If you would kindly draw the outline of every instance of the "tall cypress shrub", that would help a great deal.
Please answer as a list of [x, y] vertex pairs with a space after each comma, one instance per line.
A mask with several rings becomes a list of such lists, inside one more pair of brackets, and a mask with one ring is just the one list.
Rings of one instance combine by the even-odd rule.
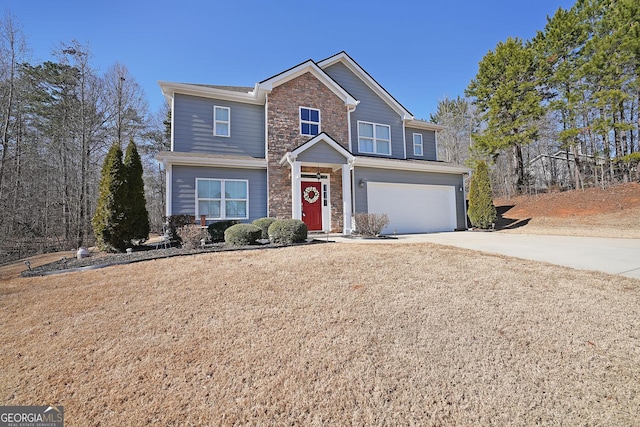
[[471, 179], [470, 185], [469, 198], [468, 215], [472, 225], [477, 228], [484, 229], [490, 229], [495, 220], [497, 215], [493, 200], [490, 177], [489, 174], [489, 169], [485, 161], [479, 161], [476, 165], [475, 171]]
[[110, 252], [123, 251], [128, 246], [128, 240], [126, 234], [125, 208], [127, 200], [127, 191], [125, 183], [126, 176], [122, 159], [122, 151], [118, 143], [114, 143], [109, 150], [103, 164], [99, 189], [99, 195], [95, 214], [92, 220], [92, 224], [96, 238], [96, 243], [99, 248]]
[[127, 233], [130, 240], [139, 240], [143, 241], [148, 239], [150, 229], [148, 212], [146, 206], [146, 202], [144, 190], [143, 171], [142, 162], [133, 139], [131, 139], [127, 147], [124, 160], [124, 167], [126, 175], [125, 179], [128, 195], [127, 205], [125, 207], [125, 216], [127, 224]]

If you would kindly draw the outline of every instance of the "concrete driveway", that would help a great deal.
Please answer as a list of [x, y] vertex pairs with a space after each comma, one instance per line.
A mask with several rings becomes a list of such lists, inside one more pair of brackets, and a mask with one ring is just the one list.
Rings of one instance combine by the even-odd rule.
[[377, 243], [430, 242], [519, 258], [546, 262], [578, 269], [597, 271], [640, 279], [640, 239], [624, 239], [543, 235], [511, 234], [496, 232], [455, 232], [405, 235], [397, 236], [397, 239], [375, 240], [344, 238], [335, 239], [344, 242]]

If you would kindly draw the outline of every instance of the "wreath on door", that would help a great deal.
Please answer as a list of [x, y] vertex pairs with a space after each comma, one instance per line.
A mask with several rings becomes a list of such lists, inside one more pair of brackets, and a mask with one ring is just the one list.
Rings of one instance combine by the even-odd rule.
[[309, 203], [314, 203], [319, 200], [320, 194], [320, 193], [317, 188], [313, 187], [314, 186], [309, 186], [304, 189], [303, 196], [305, 201]]

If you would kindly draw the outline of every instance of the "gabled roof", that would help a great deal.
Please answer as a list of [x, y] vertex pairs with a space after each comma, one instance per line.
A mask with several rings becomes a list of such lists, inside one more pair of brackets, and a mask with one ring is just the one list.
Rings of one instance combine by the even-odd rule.
[[354, 60], [344, 51], [318, 62], [317, 65], [322, 69], [324, 69], [339, 62], [343, 63], [346, 67], [356, 75], [393, 109], [405, 120], [409, 120], [414, 119], [413, 115], [401, 104]]
[[308, 72], [319, 80], [343, 101], [347, 105], [356, 107], [359, 102], [326, 73], [312, 60], [307, 60], [287, 70], [262, 81], [255, 86], [258, 91], [270, 91], [274, 88], [298, 77]]
[[322, 132], [303, 144], [291, 151], [286, 153], [280, 161], [280, 164], [283, 164], [289, 160], [294, 160], [302, 153], [319, 143], [325, 143], [341, 155], [344, 156], [347, 162], [352, 162], [355, 157], [352, 153], [337, 142], [329, 135], [324, 132]]

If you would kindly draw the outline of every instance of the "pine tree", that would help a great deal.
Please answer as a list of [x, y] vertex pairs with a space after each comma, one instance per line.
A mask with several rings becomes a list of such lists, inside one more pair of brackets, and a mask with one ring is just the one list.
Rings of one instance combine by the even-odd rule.
[[496, 49], [487, 53], [479, 64], [479, 71], [466, 90], [466, 95], [474, 98], [473, 102], [487, 125], [480, 133], [474, 134], [475, 149], [486, 155], [497, 156], [501, 151], [511, 148], [513, 152], [517, 188], [519, 192], [523, 191], [526, 180], [522, 147], [529, 144], [535, 140], [538, 132], [537, 123], [544, 113], [542, 102], [543, 98], [539, 88], [539, 83], [536, 72], [535, 53], [531, 46], [518, 39], [509, 38], [504, 42], [498, 43]]
[[129, 240], [140, 240], [144, 241], [148, 238], [150, 229], [148, 213], [146, 206], [144, 187], [142, 162], [133, 139], [131, 139], [127, 147], [124, 161], [125, 179], [128, 195], [127, 204], [125, 207], [125, 215]]
[[129, 245], [126, 230], [125, 210], [128, 194], [125, 182], [126, 175], [122, 161], [122, 151], [118, 143], [114, 143], [111, 147], [105, 158], [103, 165], [96, 211], [92, 221], [97, 246], [101, 249], [109, 251], [123, 251]]
[[489, 170], [485, 161], [479, 161], [476, 166], [475, 171], [471, 179], [469, 197], [468, 215], [472, 225], [481, 229], [487, 229], [491, 227], [495, 220], [497, 215], [493, 200]]

